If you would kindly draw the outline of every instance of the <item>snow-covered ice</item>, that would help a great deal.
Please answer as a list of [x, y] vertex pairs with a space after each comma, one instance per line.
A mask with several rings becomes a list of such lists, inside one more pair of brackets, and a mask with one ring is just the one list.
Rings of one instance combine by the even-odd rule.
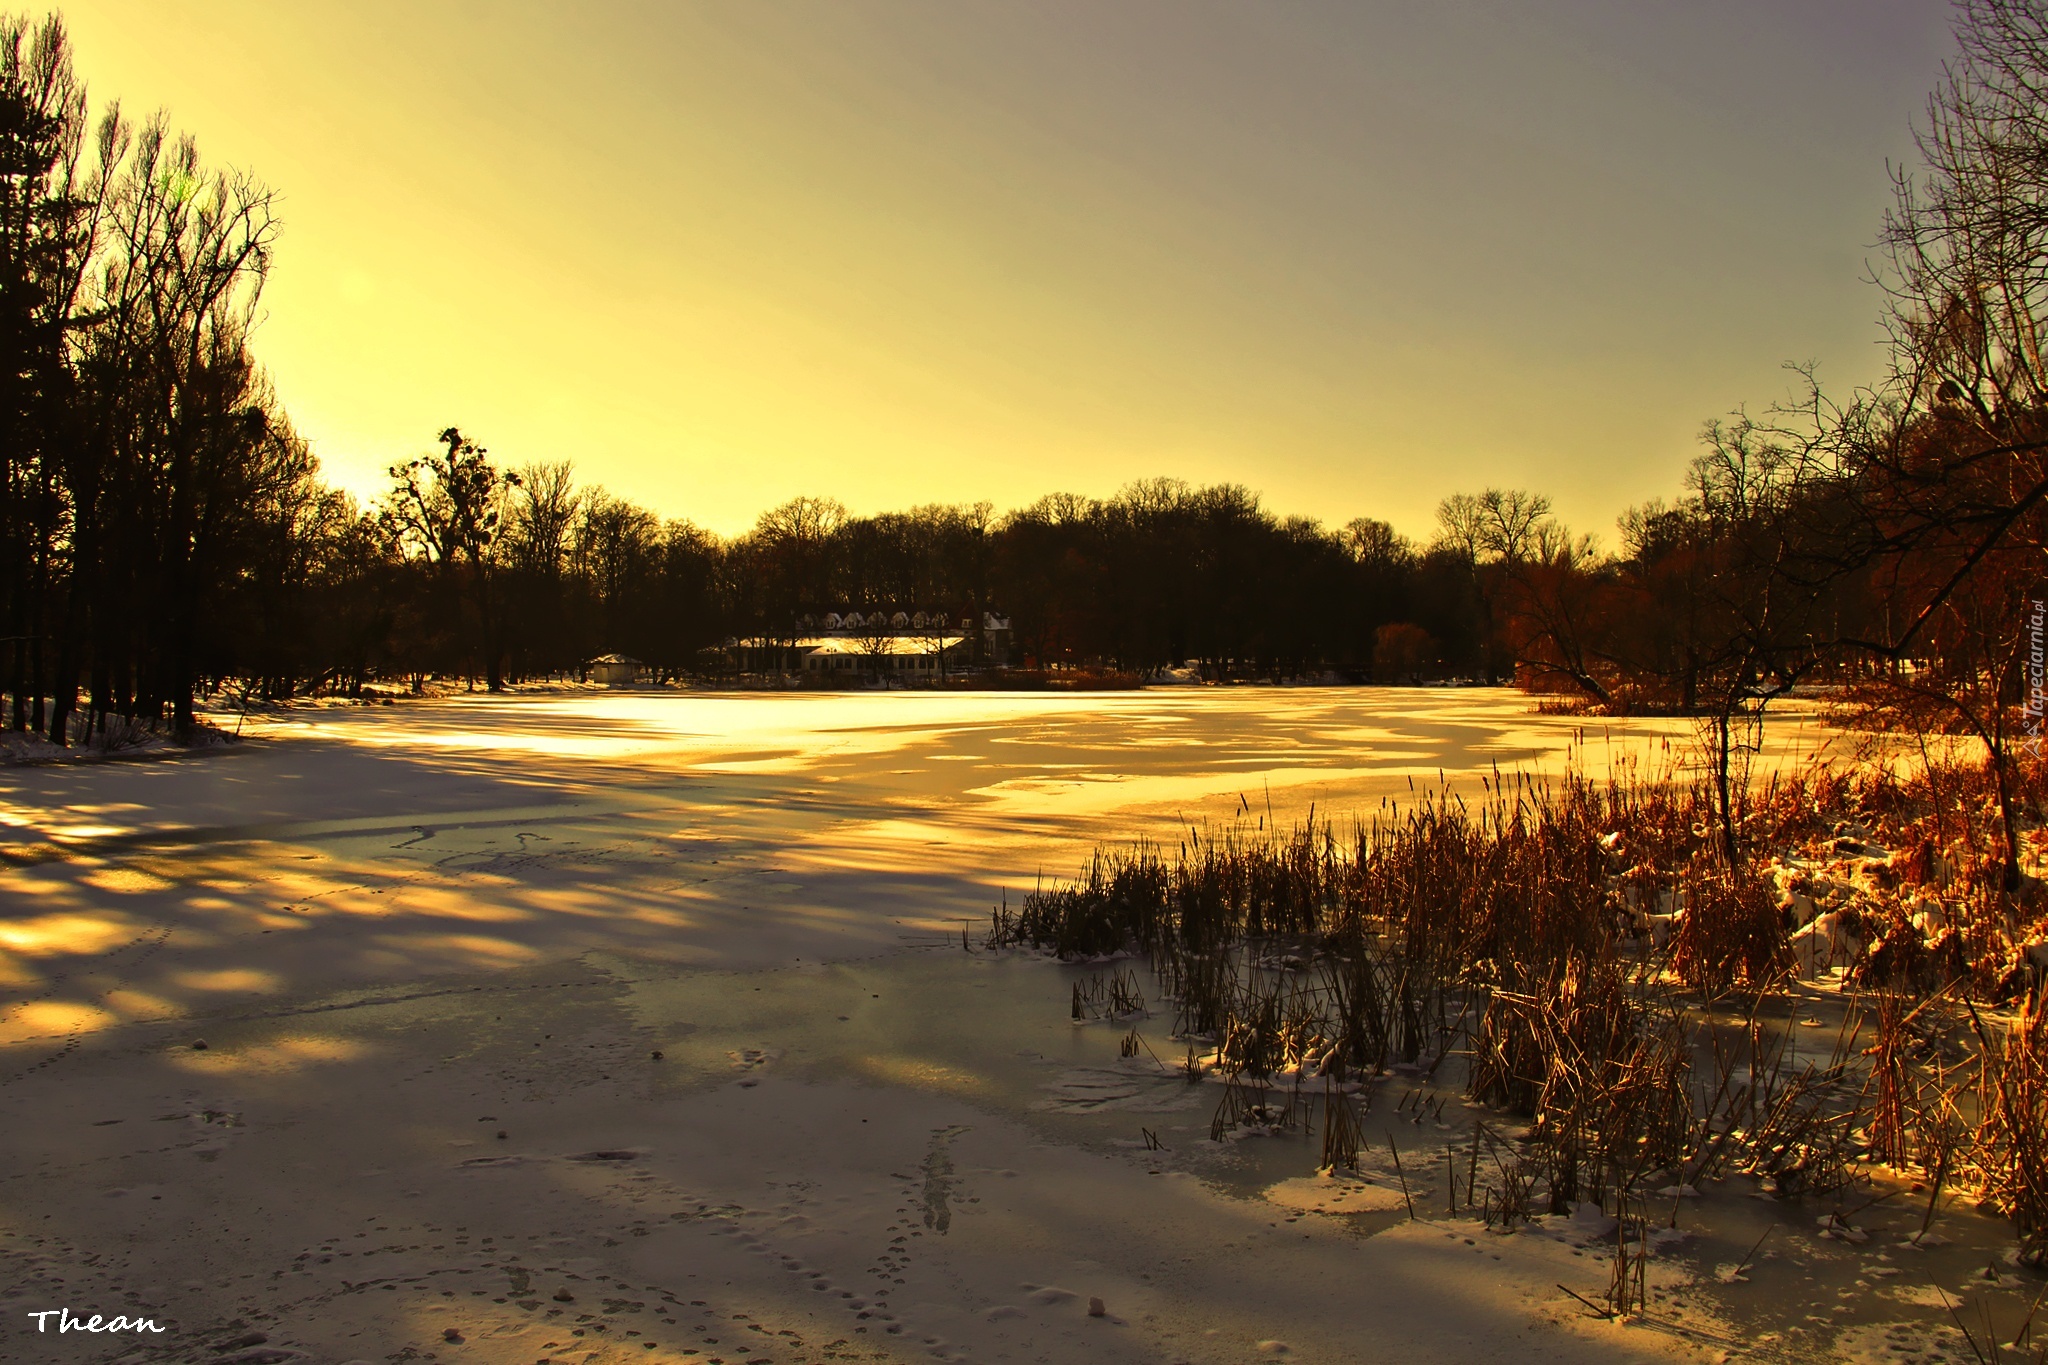
[[[1601, 727], [1531, 714], [1522, 696], [1480, 690], [1179, 688], [1122, 694], [541, 695], [292, 710], [248, 726], [249, 743], [180, 760], [1, 769], [0, 1168], [0, 1357], [112, 1360], [104, 1341], [29, 1340], [28, 1311], [147, 1312], [173, 1330], [132, 1347], [139, 1362], [257, 1351], [280, 1360], [783, 1362], [832, 1358], [1051, 1361], [1606, 1361], [1713, 1358], [1740, 1343], [1701, 1293], [1654, 1325], [1594, 1322], [1558, 1286], [1598, 1297], [1605, 1273], [1592, 1223], [1562, 1219], [1506, 1238], [1446, 1212], [1429, 1173], [1409, 1171], [1420, 1222], [1370, 1155], [1362, 1178], [1316, 1176], [1304, 1142], [1208, 1143], [1213, 1092], [1115, 1057], [1120, 1024], [1069, 1025], [1062, 967], [1028, 955], [969, 952], [993, 903], [1078, 868], [1100, 838], [1177, 838], [1189, 821], [1367, 811], [1445, 778], [1471, 788], [1498, 767], [1556, 767], [1579, 730], [1581, 763], [1663, 765], [1691, 733], [1682, 720]], [[1820, 736], [1793, 716], [1773, 732], [1778, 754], [1805, 752]], [[1787, 1262], [1759, 1259], [1730, 1292], [1759, 1290]], [[1659, 1249], [1659, 1293], [1682, 1294], [1686, 1273]], [[1823, 1257], [1876, 1253], [1801, 1235]]]

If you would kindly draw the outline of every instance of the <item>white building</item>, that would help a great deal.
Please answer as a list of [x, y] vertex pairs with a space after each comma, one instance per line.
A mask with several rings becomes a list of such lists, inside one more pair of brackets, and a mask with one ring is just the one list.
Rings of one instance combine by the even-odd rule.
[[587, 666], [591, 680], [606, 686], [629, 685], [639, 682], [646, 666], [641, 661], [619, 653], [610, 653], [591, 660]]

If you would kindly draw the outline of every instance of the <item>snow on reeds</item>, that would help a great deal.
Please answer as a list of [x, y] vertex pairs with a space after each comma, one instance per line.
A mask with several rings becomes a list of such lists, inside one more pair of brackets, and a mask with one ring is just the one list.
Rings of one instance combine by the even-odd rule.
[[[1626, 1245], [1642, 1236], [1646, 1198], [1731, 1174], [1755, 1176], [1766, 1193], [1835, 1195], [1881, 1168], [1962, 1190], [2014, 1221], [2028, 1263], [2048, 1261], [2048, 943], [2041, 881], [2010, 894], [1999, 887], [1997, 814], [1950, 768], [1912, 774], [1819, 767], [1762, 784], [1743, 816], [1744, 860], [1731, 867], [1719, 841], [1711, 792], [1682, 781], [1584, 777], [1490, 782], [1481, 801], [1430, 791], [1340, 829], [1313, 814], [1289, 831], [1243, 824], [1190, 831], [1172, 850], [1150, 843], [1099, 849], [1077, 880], [1041, 888], [993, 916], [991, 944], [1036, 946], [1073, 960], [1136, 952], [1148, 961], [1188, 1051], [1188, 1074], [1222, 1081], [1212, 1136], [1323, 1120], [1325, 1165], [1352, 1164], [1375, 1081], [1394, 1074], [1434, 1077], [1521, 1121], [1513, 1142], [1480, 1127], [1463, 1178], [1468, 1205], [1501, 1223], [1591, 1200], [1620, 1221], [1614, 1312], [1637, 1292]], [[1075, 989], [1075, 1016], [1105, 1014], [1142, 997], [1122, 968], [1111, 984]], [[2023, 774], [2034, 823], [2048, 777]], [[1800, 1015], [1831, 1008], [1832, 1037]]]

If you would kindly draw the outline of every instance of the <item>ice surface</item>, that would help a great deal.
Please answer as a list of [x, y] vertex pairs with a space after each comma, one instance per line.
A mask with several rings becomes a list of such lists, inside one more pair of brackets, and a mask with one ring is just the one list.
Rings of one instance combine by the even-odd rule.
[[[1898, 1239], [1887, 1223], [1862, 1247], [1789, 1232], [1716, 1302], [1700, 1284], [1763, 1230], [1740, 1222], [1658, 1250], [1661, 1331], [1589, 1321], [1558, 1283], [1597, 1298], [1607, 1270], [1594, 1226], [1561, 1220], [1504, 1238], [1443, 1210], [1435, 1171], [1409, 1171], [1421, 1223], [1408, 1223], [1381, 1155], [1386, 1105], [1368, 1112], [1364, 1179], [1313, 1175], [1318, 1144], [1297, 1130], [1254, 1143], [1207, 1142], [1213, 1091], [1116, 1053], [1129, 1022], [1074, 1028], [1064, 1016], [1068, 969], [1028, 956], [967, 953], [992, 903], [1079, 867], [1099, 838], [1179, 838], [1188, 821], [1370, 810], [1444, 774], [1470, 788], [1499, 765], [1556, 767], [1581, 721], [1533, 716], [1517, 694], [1357, 689], [1181, 689], [1109, 695], [507, 696], [283, 713], [234, 751], [151, 763], [1, 770], [0, 1170], [15, 1175], [1, 1221], [0, 1358], [64, 1359], [21, 1337], [28, 1310], [145, 1310], [171, 1325], [163, 1359], [203, 1358], [249, 1330], [314, 1359], [640, 1360], [989, 1359], [1076, 1361], [1238, 1360], [1595, 1361], [1710, 1358], [1732, 1340], [1742, 1294], [1770, 1294], [1777, 1319], [1806, 1313], [1805, 1268], [1852, 1277]], [[1581, 762], [1661, 764], [1687, 723], [1648, 721], [1592, 732]], [[1682, 1217], [1758, 1216], [1769, 1206], [1709, 1187]], [[1952, 1249], [1898, 1251], [1965, 1289], [1966, 1236]], [[1795, 718], [1773, 733], [1778, 755], [1818, 742]], [[1836, 1329], [1787, 1323], [1788, 1359]], [[1886, 1321], [1931, 1321], [1935, 1310], [1892, 1296]], [[1135, 1021], [1168, 1060], [1165, 1020]]]

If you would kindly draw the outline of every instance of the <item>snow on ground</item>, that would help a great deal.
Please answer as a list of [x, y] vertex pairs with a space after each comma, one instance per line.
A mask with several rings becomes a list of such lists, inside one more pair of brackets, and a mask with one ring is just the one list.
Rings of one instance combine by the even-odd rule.
[[[960, 950], [996, 899], [1076, 869], [1098, 838], [1175, 836], [1182, 822], [1368, 810], [1444, 775], [1469, 787], [1497, 766], [1557, 769], [1584, 723], [1534, 716], [1513, 693], [1352, 689], [1175, 689], [1100, 695], [570, 695], [310, 709], [248, 724], [246, 744], [182, 760], [0, 769], [0, 1356], [10, 1360], [793, 1362], [825, 1359], [1075, 1361], [1711, 1359], [1749, 1345], [1698, 1304], [1622, 1327], [1588, 1320], [1557, 1284], [1601, 1294], [1586, 1248], [1550, 1235], [1491, 1236], [1425, 1202], [1425, 1223], [1392, 1212], [1385, 1172], [1327, 1199], [1292, 1146], [1206, 1142], [1208, 1098], [1111, 1057], [1115, 1039], [1064, 1019], [1065, 968]], [[1684, 721], [1586, 732], [1580, 762], [1668, 765]], [[37, 1334], [30, 1312], [152, 1316], [166, 1334]], [[1774, 734], [1781, 756], [1820, 742], [1813, 725], [1792, 716]]]

